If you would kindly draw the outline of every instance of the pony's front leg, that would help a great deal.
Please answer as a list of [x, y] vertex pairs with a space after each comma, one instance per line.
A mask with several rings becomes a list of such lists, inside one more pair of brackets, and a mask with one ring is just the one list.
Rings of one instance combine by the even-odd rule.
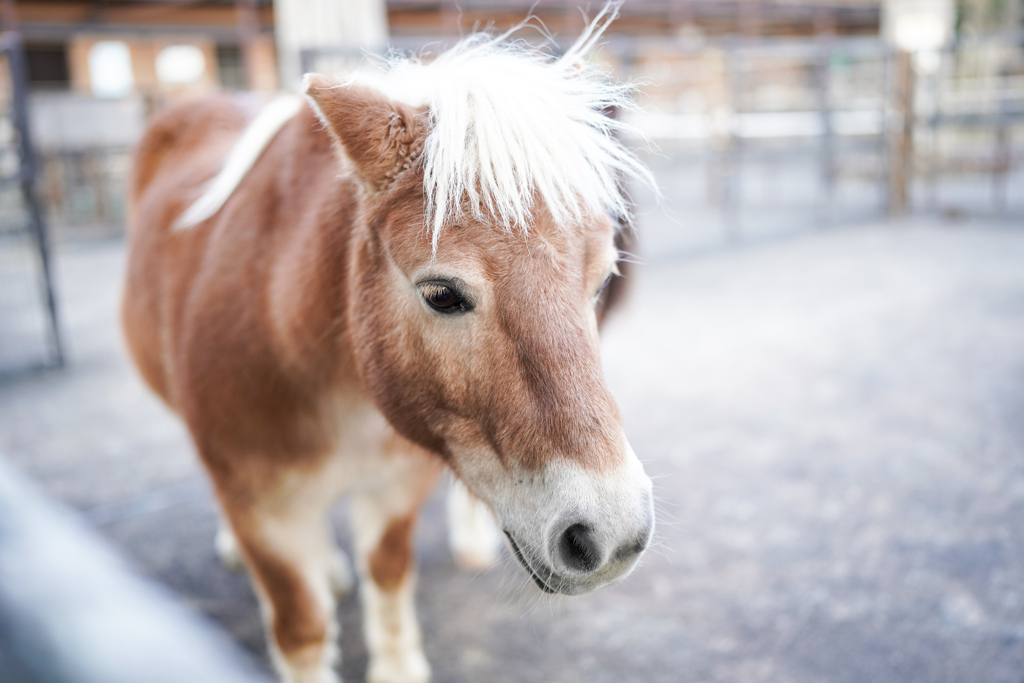
[[[222, 514], [215, 538], [215, 551], [223, 566], [231, 571], [242, 571], [246, 568], [244, 556], [233, 531]], [[351, 592], [355, 581], [348, 558], [340, 548], [335, 547], [332, 553], [328, 578], [334, 597], [339, 599], [347, 597]]]
[[263, 614], [271, 657], [280, 676], [287, 683], [338, 683], [340, 679], [333, 669], [340, 655], [337, 644], [338, 629], [330, 583], [335, 547], [326, 513], [328, 503], [301, 486], [284, 495], [278, 494], [253, 506], [241, 509], [224, 506], [228, 519], [254, 581]]
[[414, 607], [415, 561], [412, 544], [412, 534], [419, 507], [429, 493], [439, 473], [437, 464], [425, 459], [421, 464], [414, 461], [396, 477], [383, 486], [353, 496], [352, 509], [358, 568], [361, 575], [360, 592], [364, 614], [364, 631], [370, 658], [367, 683], [422, 683], [430, 679], [430, 668], [422, 650], [420, 631]]

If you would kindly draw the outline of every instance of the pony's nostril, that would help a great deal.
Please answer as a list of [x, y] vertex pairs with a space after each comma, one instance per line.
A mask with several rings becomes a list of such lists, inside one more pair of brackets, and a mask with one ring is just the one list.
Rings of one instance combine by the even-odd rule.
[[647, 547], [649, 540], [649, 533], [644, 535], [624, 544], [619, 547], [615, 554], [615, 558], [619, 560], [626, 560], [642, 553]]
[[570, 526], [563, 533], [559, 541], [559, 548], [561, 559], [566, 566], [574, 570], [582, 572], [592, 572], [597, 569], [601, 562], [601, 556], [600, 549], [589, 527], [584, 524], [578, 523]]

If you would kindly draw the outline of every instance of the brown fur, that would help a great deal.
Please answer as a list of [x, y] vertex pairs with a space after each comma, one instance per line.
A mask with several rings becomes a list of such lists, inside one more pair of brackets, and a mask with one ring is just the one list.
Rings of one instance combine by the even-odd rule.
[[369, 557], [369, 571], [372, 578], [384, 591], [394, 591], [400, 586], [412, 563], [412, 550], [411, 545], [414, 516], [409, 516], [392, 520], [388, 525], [377, 549]]
[[[171, 108], [155, 118], [139, 146], [131, 184], [130, 249], [122, 321], [129, 349], [145, 381], [185, 420], [255, 577], [273, 607], [272, 634], [285, 657], [302, 658], [324, 641], [328, 618], [295, 561], [261, 533], [261, 524], [302, 501], [303, 490], [282, 484], [299, 475], [313, 482], [340, 444], [338, 405], [347, 396], [371, 401], [406, 442], [403, 450], [419, 458], [417, 446], [452, 463], [452, 444], [488, 447], [507, 463], [533, 471], [557, 456], [597, 471], [611, 467], [621, 456], [621, 420], [600, 373], [593, 295], [607, 274], [611, 225], [597, 218], [573, 233], [557, 230], [541, 213], [528, 239], [470, 220], [445, 228], [435, 260], [423, 222], [423, 184], [417, 159], [424, 134], [422, 113], [359, 88], [330, 88], [327, 81], [314, 80], [311, 91], [323, 118], [305, 106], [282, 130], [219, 213], [203, 224], [176, 233], [171, 226], [213, 175], [250, 117], [248, 106], [222, 98]], [[479, 306], [489, 317], [471, 334], [456, 334], [439, 344], [438, 329], [452, 323], [424, 310], [411, 279], [429, 263], [466, 265], [486, 283]], [[395, 589], [409, 572], [414, 511], [396, 513], [369, 559], [370, 575], [383, 590]]]

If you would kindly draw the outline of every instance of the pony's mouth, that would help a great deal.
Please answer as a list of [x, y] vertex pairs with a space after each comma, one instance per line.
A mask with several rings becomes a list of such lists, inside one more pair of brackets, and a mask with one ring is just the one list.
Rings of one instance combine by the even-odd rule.
[[524, 556], [511, 533], [506, 530], [504, 532], [511, 546], [516, 558], [542, 591], [546, 593], [553, 594], [558, 592], [549, 586], [531, 566]]

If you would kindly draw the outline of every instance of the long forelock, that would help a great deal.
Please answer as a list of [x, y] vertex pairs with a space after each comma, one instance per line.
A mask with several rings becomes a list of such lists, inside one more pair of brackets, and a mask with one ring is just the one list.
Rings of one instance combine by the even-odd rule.
[[584, 61], [616, 11], [605, 10], [590, 24], [578, 41], [560, 58], [511, 40], [508, 33], [498, 36], [482, 33], [472, 34], [427, 64], [416, 58], [394, 56], [385, 62], [383, 74], [355, 76], [382, 90], [389, 97], [429, 110], [430, 124], [422, 154], [427, 223], [435, 249], [443, 226], [460, 218], [467, 208], [474, 218], [496, 222], [506, 230], [529, 230], [535, 206], [542, 202], [556, 225], [563, 228], [594, 214], [624, 219], [630, 211], [622, 183], [633, 178], [654, 186], [650, 172], [615, 136], [625, 126], [606, 115], [610, 109], [635, 110], [632, 85], [613, 84], [607, 73]]

